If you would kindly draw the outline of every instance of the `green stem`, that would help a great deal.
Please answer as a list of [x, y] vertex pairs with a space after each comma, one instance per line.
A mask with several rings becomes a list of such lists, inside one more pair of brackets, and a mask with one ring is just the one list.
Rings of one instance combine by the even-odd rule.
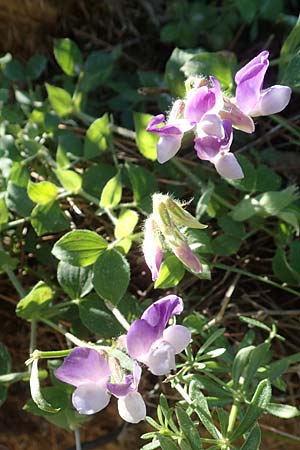
[[79, 339], [75, 336], [70, 333], [65, 329], [62, 327], [57, 325], [51, 321], [50, 321], [46, 319], [40, 319], [40, 321], [58, 332], [63, 335], [76, 346], [82, 346], [86, 347], [89, 346], [86, 342]]
[[80, 195], [87, 200], [97, 206], [99, 206], [99, 199], [98, 199], [95, 197], [89, 194], [82, 189], [79, 191], [79, 195]]
[[130, 325], [126, 319], [117, 307], [114, 306], [111, 302], [107, 301], [105, 303], [107, 307], [112, 313], [121, 325], [126, 331], [128, 331], [130, 327]]
[[231, 272], [238, 273], [245, 276], [270, 285], [274, 287], [298, 296], [300, 296], [300, 292], [270, 280], [266, 277], [260, 276], [244, 270], [233, 267], [220, 263], [215, 263], [214, 262], [213, 267], [223, 270], [229, 271]]
[[[0, 385], [7, 385], [5, 386], [21, 381], [29, 381], [30, 375], [28, 372], [14, 372], [16, 373], [11, 373], [3, 375], [0, 375]], [[38, 375], [40, 379], [46, 379], [48, 375], [48, 374], [47, 370], [38, 370]]]
[[232, 405], [229, 417], [227, 432], [227, 434], [229, 434], [233, 431], [237, 417], [238, 413], [238, 406], [237, 402], [233, 402], [235, 403]]
[[9, 229], [13, 228], [19, 225], [21, 225], [28, 221], [29, 219], [29, 217], [24, 217], [26, 218], [23, 218], [8, 222], [7, 224], [3, 226], [1, 230], [3, 231]]
[[65, 349], [67, 350], [49, 351], [41, 351], [37, 350], [36, 349], [35, 354], [38, 359], [60, 358], [65, 357], [69, 355], [71, 353], [72, 349]]
[[[184, 166], [178, 159], [174, 158], [173, 157], [171, 161], [176, 168], [177, 168], [188, 177], [193, 184], [198, 187], [202, 190], [204, 189], [204, 186], [201, 180], [192, 173], [190, 169]], [[229, 209], [232, 209], [233, 207], [230, 202], [229, 202], [221, 196], [215, 192], [213, 192], [212, 195], [218, 202], [224, 206]]]

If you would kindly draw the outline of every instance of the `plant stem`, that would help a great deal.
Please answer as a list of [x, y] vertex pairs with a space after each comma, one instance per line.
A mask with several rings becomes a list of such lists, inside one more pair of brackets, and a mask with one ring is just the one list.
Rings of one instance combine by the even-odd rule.
[[89, 194], [82, 189], [81, 189], [78, 194], [80, 195], [87, 200], [93, 204], [97, 206], [99, 206], [99, 199], [98, 199], [95, 197]]
[[85, 342], [81, 340], [67, 331], [67, 330], [62, 327], [57, 325], [51, 321], [50, 321], [46, 319], [40, 319], [42, 323], [43, 323], [52, 328], [58, 332], [62, 334], [70, 341], [76, 346], [81, 346], [88, 347], [89, 345]]
[[218, 268], [222, 270], [230, 271], [236, 273], [238, 273], [245, 276], [270, 285], [274, 287], [298, 296], [300, 296], [300, 292], [297, 291], [293, 289], [280, 284], [268, 279], [265, 275], [265, 277], [261, 276], [233, 267], [220, 263], [215, 263], [214, 262], [213, 267]]
[[107, 301], [105, 303], [107, 307], [112, 313], [125, 330], [128, 331], [130, 327], [130, 325], [119, 309], [114, 306], [111, 302]]
[[75, 440], [76, 450], [81, 450], [81, 445], [80, 430], [81, 429], [77, 428], [74, 430]]
[[235, 423], [237, 418], [238, 412], [238, 404], [235, 402], [234, 402], [231, 408], [230, 414], [229, 417], [227, 432], [227, 434], [229, 434], [233, 431]]
[[12, 228], [13, 228], [26, 222], [29, 220], [29, 217], [24, 217], [26, 218], [23, 218], [8, 222], [7, 224], [2, 227], [2, 231]]
[[59, 358], [67, 356], [71, 353], [72, 349], [65, 349], [67, 350], [49, 351], [41, 351], [37, 350], [36, 352], [36, 356], [40, 359]]
[[[27, 372], [17, 372], [13, 373], [9, 373], [4, 375], [0, 375], [0, 385], [9, 385], [16, 382], [23, 381], [28, 381], [30, 377], [29, 373]], [[38, 375], [40, 379], [46, 379], [48, 375], [48, 374], [47, 370], [38, 370]]]
[[[15, 288], [18, 293], [20, 298], [22, 298], [26, 296], [26, 292], [25, 290], [19, 281], [13, 270], [7, 265], [2, 265], [3, 269], [6, 273], [9, 279]], [[0, 251], [4, 251], [1, 241], [0, 244]]]

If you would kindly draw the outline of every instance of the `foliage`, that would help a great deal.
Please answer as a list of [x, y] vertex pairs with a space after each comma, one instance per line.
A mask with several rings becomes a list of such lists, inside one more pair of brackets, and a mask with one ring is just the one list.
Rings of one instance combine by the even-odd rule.
[[[183, 396], [176, 404], [160, 393], [156, 419], [146, 418], [154, 430], [144, 434], [143, 439], [152, 441], [143, 446], [144, 450], [159, 448], [163, 450], [226, 449], [259, 450], [261, 435], [258, 420], [264, 413], [285, 419], [299, 416], [296, 406], [276, 403], [275, 390], [285, 391], [284, 372], [292, 365], [299, 364], [299, 354], [279, 360], [274, 359], [273, 340], [285, 341], [274, 324], [270, 326], [247, 317], [241, 318], [245, 336], [241, 342], [233, 343], [224, 336], [224, 328], [218, 328], [219, 316], [213, 322], [197, 313], [198, 305], [184, 287], [194, 280], [208, 284], [217, 269], [236, 273], [274, 287], [280, 292], [299, 295], [300, 274], [299, 253], [300, 202], [297, 187], [268, 165], [268, 152], [259, 153], [255, 146], [255, 136], [250, 146], [238, 135], [237, 146], [251, 151], [236, 154], [245, 176], [240, 180], [220, 179], [205, 163], [191, 160], [189, 137], [184, 144], [184, 157], [159, 165], [156, 160], [157, 137], [147, 132], [146, 127], [152, 116], [144, 111], [164, 108], [172, 96], [185, 96], [184, 79], [194, 75], [216, 76], [227, 95], [232, 94], [237, 63], [235, 52], [222, 51], [230, 44], [239, 26], [247, 24], [252, 42], [257, 37], [260, 20], [281, 23], [285, 15], [283, 2], [224, 2], [217, 8], [210, 2], [173, 2], [170, 6], [172, 20], [161, 29], [161, 41], [179, 45], [172, 51], [163, 75], [148, 76], [156, 89], [167, 86], [168, 95], [139, 96], [135, 89], [144, 75], [139, 72], [132, 84], [124, 85], [125, 74], [116, 70], [122, 51], [120, 46], [109, 52], [98, 50], [84, 56], [76, 43], [67, 38], [54, 41], [54, 57], [62, 72], [45, 84], [41, 80], [48, 61], [39, 54], [23, 64], [8, 54], [0, 59], [0, 181], [2, 190], [0, 200], [0, 229], [5, 237], [0, 253], [1, 270], [7, 273], [20, 297], [15, 314], [30, 323], [33, 337], [38, 323], [42, 323], [63, 334], [75, 345], [83, 346], [93, 337], [99, 345], [109, 346], [111, 353], [123, 370], [132, 370], [132, 360], [115, 344], [128, 324], [136, 320], [154, 298], [161, 296], [162, 289], [170, 289], [184, 298], [188, 314], [182, 323], [192, 331], [192, 342], [181, 356], [177, 371], [165, 380]], [[135, 285], [134, 276], [145, 269], [140, 248], [143, 238], [143, 223], [152, 211], [151, 195], [159, 191], [187, 202], [186, 209], [207, 225], [208, 229], [198, 229], [189, 223], [179, 228], [193, 252], [202, 263], [203, 271], [194, 275], [170, 249], [166, 250], [157, 280], [151, 285], [150, 274], [143, 275], [149, 291], [142, 297], [140, 287]], [[70, 350], [39, 351], [39, 341], [32, 343], [30, 359], [32, 400], [26, 402], [25, 409], [67, 430], [74, 430], [86, 420], [70, 406], [72, 387], [57, 380], [53, 373]], [[299, 19], [283, 44], [278, 61], [280, 82], [295, 88], [299, 87]], [[252, 237], [257, 234], [268, 236], [273, 246], [268, 277], [248, 271], [245, 261]], [[0, 344], [0, 404], [5, 403], [8, 385], [25, 377], [11, 373], [11, 358], [5, 346]], [[46, 358], [52, 386], [41, 387], [37, 361]], [[291, 134], [290, 145], [300, 137], [299, 127], [279, 117], [279, 125]], [[32, 275], [33, 285], [22, 287], [15, 273]], [[253, 331], [253, 326], [266, 335], [262, 343]], [[218, 20], [218, 32], [211, 36], [211, 25]], [[70, 330], [61, 326], [61, 320], [68, 321]], [[98, 90], [110, 93], [102, 98]]]

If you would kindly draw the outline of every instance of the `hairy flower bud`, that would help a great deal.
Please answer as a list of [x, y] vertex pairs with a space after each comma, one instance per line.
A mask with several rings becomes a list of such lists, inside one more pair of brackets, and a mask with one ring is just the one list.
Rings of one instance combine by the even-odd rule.
[[142, 247], [145, 261], [151, 272], [152, 276], [152, 280], [155, 281], [158, 277], [158, 275], [163, 256], [163, 249], [161, 241], [159, 234], [158, 228], [153, 215], [152, 215], [145, 221], [144, 239]]

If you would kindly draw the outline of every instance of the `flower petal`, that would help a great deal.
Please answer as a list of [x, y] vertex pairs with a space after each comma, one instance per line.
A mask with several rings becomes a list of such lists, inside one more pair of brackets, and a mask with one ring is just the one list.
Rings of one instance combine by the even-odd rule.
[[283, 110], [288, 104], [290, 100], [291, 94], [292, 92], [290, 87], [282, 85], [275, 85], [271, 87], [262, 91], [256, 110], [251, 113], [252, 116], [263, 116], [277, 113]]
[[251, 133], [255, 131], [255, 126], [253, 121], [250, 116], [245, 114], [233, 103], [229, 99], [225, 99], [224, 104], [224, 110], [220, 111], [220, 115], [222, 119], [229, 120], [232, 124], [233, 127], [247, 133]]
[[149, 368], [152, 374], [159, 376], [164, 375], [168, 375], [171, 370], [176, 370], [175, 357], [175, 350], [172, 345], [167, 342], [161, 341], [156, 348], [153, 349], [149, 354], [145, 363]]
[[190, 341], [191, 337], [191, 332], [185, 327], [181, 325], [174, 325], [165, 329], [163, 335], [163, 340], [171, 344], [175, 351], [175, 354], [182, 352], [188, 345]]
[[176, 135], [180, 135], [183, 133], [182, 132], [179, 126], [173, 125], [172, 123], [168, 123], [159, 127], [158, 125], [162, 124], [165, 120], [165, 116], [163, 114], [159, 114], [161, 115], [154, 116], [150, 121], [146, 129], [149, 133], [150, 132], [161, 135], [162, 136]]
[[221, 146], [221, 140], [218, 138], [214, 136], [204, 136], [206, 137], [196, 138], [194, 142], [195, 144], [195, 149], [197, 153], [198, 158], [202, 160], [206, 160], [211, 161], [212, 159], [216, 157], [216, 156], [220, 150]]
[[189, 245], [185, 240], [181, 240], [177, 245], [172, 244], [171, 248], [173, 252], [180, 261], [189, 269], [194, 273], [198, 273], [202, 272], [202, 266], [199, 260], [195, 254], [194, 254]]
[[130, 423], [137, 423], [145, 419], [146, 415], [146, 406], [144, 401], [140, 393], [136, 392], [132, 392], [126, 396], [118, 399], [118, 411], [120, 416], [126, 421]]
[[84, 414], [88, 415], [96, 413], [100, 411], [106, 407], [110, 401], [110, 397], [105, 390], [95, 383], [90, 382], [82, 384], [73, 392], [72, 399], [72, 403], [75, 408], [80, 414]]
[[163, 257], [163, 250], [160, 238], [155, 221], [153, 215], [150, 215], [148, 219], [145, 221], [144, 238], [142, 247], [145, 261], [151, 272], [152, 276], [152, 280], [155, 281], [158, 277], [159, 272]]
[[253, 67], [257, 68], [257, 66], [263, 64], [268, 65], [268, 62], [269, 52], [265, 50], [261, 52], [261, 53], [251, 60], [237, 72], [235, 76], [235, 81], [238, 85], [241, 81], [246, 79], [253, 68]]
[[141, 318], [145, 321], [150, 325], [158, 330], [158, 336], [161, 335], [170, 318], [174, 315], [178, 315], [182, 312], [183, 308], [183, 303], [181, 298], [175, 295], [169, 295], [155, 302], [145, 310]]
[[94, 349], [82, 347], [75, 347], [72, 351], [69, 356], [65, 358], [64, 363], [54, 372], [56, 377], [62, 381], [77, 386], [83, 383], [92, 382], [105, 384], [111, 373], [108, 365], [105, 359]]
[[237, 73], [235, 79], [237, 84], [236, 93], [237, 105], [243, 113], [253, 115], [250, 113], [256, 109], [259, 100], [265, 74], [269, 64], [267, 51], [262, 52], [239, 71]]
[[125, 383], [107, 383], [107, 389], [116, 397], [122, 397], [128, 395], [129, 393], [134, 391], [135, 389], [132, 385], [133, 381], [133, 377], [132, 375], [128, 377], [127, 378], [127, 382]]
[[214, 92], [206, 86], [201, 86], [200, 88], [191, 90], [188, 95], [184, 116], [187, 119], [192, 123], [196, 123], [200, 121], [204, 115], [212, 110], [216, 103], [216, 97]]
[[161, 136], [157, 144], [157, 159], [159, 163], [163, 164], [174, 156], [175, 156], [181, 146], [182, 136], [184, 135], [180, 134], [179, 135]]
[[236, 158], [233, 154], [229, 152], [219, 156], [213, 161], [212, 161], [217, 171], [222, 177], [230, 179], [240, 179], [244, 177], [243, 171], [242, 170]]
[[130, 356], [135, 359], [139, 360], [143, 362], [143, 358], [148, 352], [151, 346], [158, 336], [158, 330], [153, 327], [145, 320], [143, 320], [143, 315], [141, 320], [139, 319], [133, 322], [130, 327], [127, 334], [127, 349]]
[[221, 139], [224, 138], [224, 133], [223, 122], [219, 115], [215, 114], [206, 114], [198, 124], [197, 127], [197, 133], [199, 137], [203, 137], [207, 135], [212, 136], [214, 136]]

